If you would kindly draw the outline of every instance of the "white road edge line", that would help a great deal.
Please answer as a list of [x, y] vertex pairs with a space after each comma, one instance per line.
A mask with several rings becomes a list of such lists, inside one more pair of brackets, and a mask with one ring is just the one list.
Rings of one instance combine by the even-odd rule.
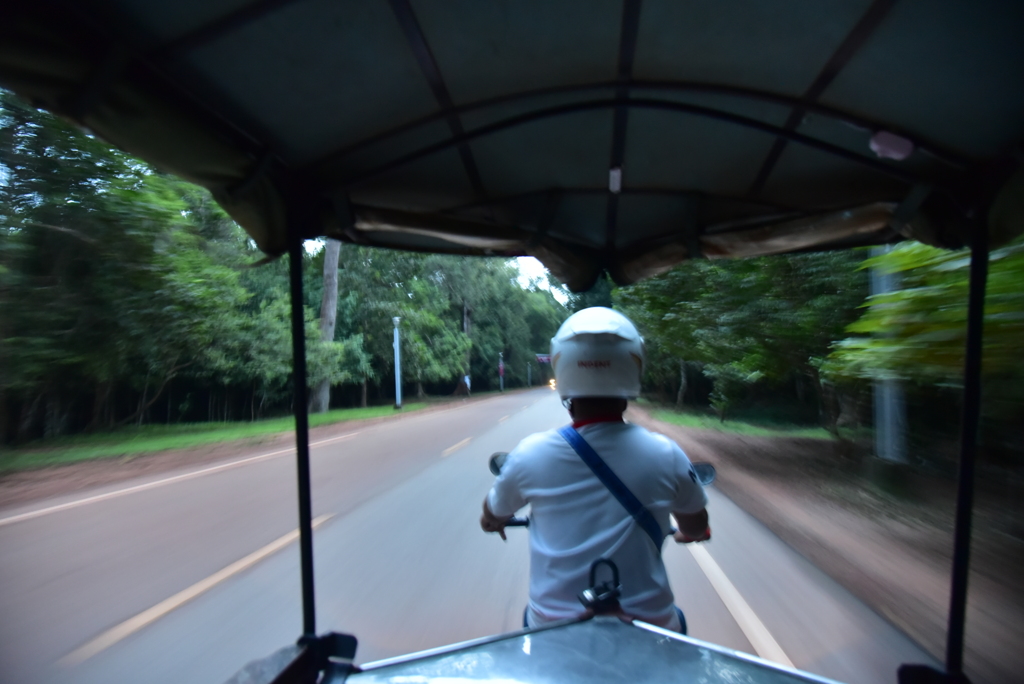
[[442, 457], [446, 457], [465, 446], [470, 442], [472, 438], [468, 437], [454, 445], [444, 450], [441, 455]]
[[790, 668], [796, 667], [741, 595], [706, 549], [696, 544], [688, 544], [688, 549], [737, 623], [739, 627], [760, 657]]
[[[146, 483], [32, 511], [0, 519], [0, 527], [53, 513], [134, 493], [234, 468], [275, 457], [295, 452], [295, 447], [280, 450], [238, 460]], [[340, 436], [309, 444], [311, 448], [352, 437], [361, 433], [359, 431]]]
[[[300, 530], [296, 529], [243, 558], [148, 609], [102, 633], [97, 637], [60, 659], [57, 664], [66, 667], [78, 665], [152, 623], [234, 575], [243, 571], [295, 541], [299, 535]], [[312, 522], [312, 528], [316, 528], [331, 518], [333, 513], [316, 517]]]
[[501, 423], [508, 419], [511, 416], [507, 415], [500, 418], [498, 422]]
[[[0, 519], [0, 527], [22, 521], [96, 502], [181, 481], [274, 457], [295, 452], [294, 447], [236, 461], [156, 481], [61, 504]], [[311, 443], [310, 448], [358, 435], [361, 431]], [[435, 415], [461, 409], [462, 405], [422, 414], [410, 414], [414, 418], [424, 415]], [[491, 397], [477, 401], [479, 403], [498, 399], [501, 397]]]

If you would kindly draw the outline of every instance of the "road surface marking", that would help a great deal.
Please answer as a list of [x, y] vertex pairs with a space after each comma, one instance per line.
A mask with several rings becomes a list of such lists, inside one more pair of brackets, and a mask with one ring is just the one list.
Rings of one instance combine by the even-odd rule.
[[501, 423], [508, 419], [511, 416], [507, 415], [500, 418], [498, 422]]
[[[279, 456], [294, 453], [295, 447], [289, 448], [234, 461], [171, 477], [73, 501], [15, 515], [0, 519], [0, 527], [73, 508], [110, 499], [140, 491], [146, 490], [241, 466]], [[361, 431], [355, 432], [311, 443], [311, 448], [358, 435]], [[439, 414], [459, 410], [462, 405], [430, 412], [409, 414], [414, 418], [426, 415], [433, 417]], [[478, 403], [495, 400], [501, 397], [489, 397], [478, 401]]]
[[697, 544], [688, 544], [687, 547], [721, 599], [756, 652], [760, 657], [790, 668], [795, 667], [783, 650], [712, 557], [704, 547]]
[[[63, 666], [73, 666], [78, 665], [152, 623], [234, 575], [238, 574], [285, 547], [298, 538], [300, 532], [296, 529], [180, 592], [108, 630], [62, 658], [57, 663]], [[314, 529], [331, 518], [333, 514], [318, 516], [311, 522]]]
[[[295, 447], [266, 453], [166, 478], [105, 493], [4, 518], [0, 518], [0, 527], [22, 521], [69, 509], [167, 485], [238, 467], [260, 461], [295, 452]], [[358, 435], [359, 431], [309, 444], [312, 448]]]
[[468, 437], [454, 445], [446, 449], [441, 453], [442, 457], [446, 457], [465, 446], [472, 440]]

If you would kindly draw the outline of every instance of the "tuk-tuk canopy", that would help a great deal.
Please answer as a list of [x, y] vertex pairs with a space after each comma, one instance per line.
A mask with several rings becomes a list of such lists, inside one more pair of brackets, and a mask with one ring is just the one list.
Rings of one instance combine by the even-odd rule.
[[957, 248], [986, 220], [994, 243], [1018, 233], [1024, 223], [1024, 181], [1018, 163], [1024, 123], [1024, 3], [1007, 0], [744, 1], [610, 0], [359, 0], [132, 0], [61, 2], [12, 2], [0, 12], [0, 84], [45, 108], [69, 117], [135, 156], [206, 187], [268, 255], [285, 252], [290, 239], [328, 236], [356, 244], [445, 253], [537, 257], [571, 289], [587, 289], [604, 269], [622, 284], [665, 270], [682, 259], [748, 256], [885, 243], [907, 238]]

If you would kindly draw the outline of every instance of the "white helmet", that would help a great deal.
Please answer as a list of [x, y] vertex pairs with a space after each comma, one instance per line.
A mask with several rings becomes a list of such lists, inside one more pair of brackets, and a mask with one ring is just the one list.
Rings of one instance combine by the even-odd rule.
[[604, 307], [591, 307], [573, 314], [561, 326], [551, 342], [551, 362], [560, 396], [564, 399], [579, 397], [608, 397], [632, 399], [639, 395], [644, 361], [644, 342], [633, 323], [620, 313]]

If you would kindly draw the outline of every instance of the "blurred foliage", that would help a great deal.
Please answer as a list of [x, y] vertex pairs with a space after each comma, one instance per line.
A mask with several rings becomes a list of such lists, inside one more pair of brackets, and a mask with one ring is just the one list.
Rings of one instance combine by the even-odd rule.
[[[0, 442], [20, 441], [135, 423], [253, 419], [290, 409], [291, 346], [287, 270], [285, 259], [252, 268], [263, 256], [204, 190], [161, 173], [51, 115], [35, 110], [0, 90]], [[339, 274], [338, 320], [334, 340], [321, 340], [318, 317], [323, 283], [323, 251], [308, 250], [304, 272], [308, 382], [354, 387], [338, 401], [356, 403], [369, 392], [378, 402], [393, 396], [392, 316], [402, 316], [403, 377], [418, 388], [451, 393], [457, 378], [470, 371], [476, 390], [497, 385], [497, 352], [505, 353], [507, 386], [523, 385], [534, 351], [542, 351], [567, 311], [546, 289], [519, 287], [516, 266], [506, 261], [412, 254], [343, 246]]]
[[[913, 402], [929, 404], [926, 413], [947, 418], [928, 425], [931, 431], [945, 432], [955, 425], [964, 363], [970, 255], [968, 251], [950, 252], [911, 242], [901, 244], [888, 253], [866, 260], [862, 266], [900, 274], [902, 285], [898, 291], [869, 297], [864, 306], [863, 315], [847, 329], [856, 335], [840, 340], [821, 370], [837, 383], [879, 378], [905, 379]], [[982, 440], [991, 454], [997, 453], [1019, 459], [1022, 443], [1020, 425], [1024, 424], [1024, 356], [1020, 353], [1024, 332], [1024, 239], [1019, 238], [1007, 246], [991, 251], [986, 291], [982, 367]]]
[[866, 295], [866, 276], [858, 268], [860, 254], [848, 252], [786, 255], [726, 261], [696, 260], [684, 263], [662, 275], [615, 292], [617, 304], [640, 326], [649, 350], [647, 385], [665, 385], [685, 375], [687, 366], [695, 367], [714, 382], [708, 399], [722, 420], [737, 403], [750, 399], [752, 388], [760, 382], [787, 388], [798, 395], [808, 389], [826, 414], [831, 408], [820, 382], [818, 368], [831, 343], [842, 335], [844, 329], [856, 316], [856, 308]]
[[[863, 315], [847, 329], [857, 335], [838, 342], [825, 367], [830, 373], [865, 378], [891, 377], [940, 384], [959, 384], [963, 370], [966, 333], [967, 301], [970, 255], [968, 251], [950, 252], [909, 241], [898, 246], [888, 253], [866, 260], [862, 266], [902, 275], [902, 286], [898, 291], [868, 297]], [[1019, 239], [1009, 245], [991, 252], [986, 292], [983, 361], [983, 372], [993, 378], [1019, 376], [1024, 367], [1019, 347], [1024, 336], [1024, 240]]]

